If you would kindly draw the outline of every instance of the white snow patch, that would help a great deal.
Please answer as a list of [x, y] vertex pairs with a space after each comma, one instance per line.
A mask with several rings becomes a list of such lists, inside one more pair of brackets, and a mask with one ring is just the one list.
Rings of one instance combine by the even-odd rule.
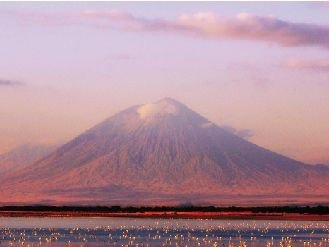
[[169, 115], [167, 114], [177, 115], [179, 112], [179, 110], [177, 106], [166, 101], [161, 101], [156, 103], [150, 104], [146, 104], [142, 106], [137, 109], [137, 112], [142, 119], [151, 117]]

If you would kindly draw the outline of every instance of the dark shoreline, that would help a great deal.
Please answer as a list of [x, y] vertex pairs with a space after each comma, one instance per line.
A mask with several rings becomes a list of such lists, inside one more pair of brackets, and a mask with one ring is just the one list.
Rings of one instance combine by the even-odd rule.
[[40, 205], [36, 206], [6, 206], [0, 207], [0, 217], [118, 217], [141, 218], [159, 218], [192, 219], [196, 218], [203, 219], [246, 219], [259, 220], [314, 220], [329, 221], [329, 206], [316, 206], [312, 207], [308, 206], [303, 207], [297, 206], [261, 207], [200, 207], [192, 206], [170, 207], [122, 207], [118, 206], [106, 207], [63, 206], [49, 206]]
[[97, 217], [112, 218], [118, 217], [131, 218], [148, 218], [171, 219], [206, 219], [249, 220], [296, 220], [325, 221], [329, 221], [329, 214], [325, 215], [308, 214], [288, 213], [267, 213], [269, 214], [261, 213], [243, 212], [239, 213], [233, 212], [224, 213], [208, 212], [160, 212], [156, 213], [154, 212], [132, 213], [108, 213], [86, 212], [74, 212], [70, 211], [64, 212], [58, 212], [46, 211], [42, 212], [28, 211], [0, 211], [0, 217], [68, 217], [72, 218], [77, 217], [89, 217], [93, 218]]

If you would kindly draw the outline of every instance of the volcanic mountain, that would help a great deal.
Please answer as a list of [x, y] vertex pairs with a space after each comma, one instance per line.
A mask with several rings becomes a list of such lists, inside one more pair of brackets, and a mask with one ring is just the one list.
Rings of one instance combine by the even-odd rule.
[[1, 178], [0, 197], [3, 203], [97, 204], [118, 205], [160, 205], [192, 203], [197, 204], [261, 204], [329, 202], [329, 168], [324, 166], [313, 166], [302, 163], [262, 148], [239, 137], [216, 125], [173, 99], [166, 98], [154, 103], [131, 107], [109, 118], [78, 136], [49, 155], [30, 166], [14, 172], [9, 176]]

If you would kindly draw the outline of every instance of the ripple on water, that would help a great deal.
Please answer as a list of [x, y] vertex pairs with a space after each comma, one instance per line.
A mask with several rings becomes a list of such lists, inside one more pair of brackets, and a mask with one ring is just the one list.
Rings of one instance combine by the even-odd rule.
[[0, 246], [122, 246], [242, 246], [264, 246], [268, 247], [275, 246], [314, 246], [329, 247], [329, 223], [312, 221], [278, 221], [224, 220], [184, 219], [142, 219], [120, 218], [0, 218]]

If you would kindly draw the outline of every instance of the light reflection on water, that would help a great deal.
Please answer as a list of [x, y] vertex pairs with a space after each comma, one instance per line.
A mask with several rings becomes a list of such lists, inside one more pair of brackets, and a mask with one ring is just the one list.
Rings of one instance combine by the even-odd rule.
[[314, 246], [329, 247], [329, 222], [313, 221], [298, 221], [238, 220], [215, 220], [193, 219], [153, 219], [119, 218], [40, 218], [36, 217], [18, 218], [5, 218], [0, 218], [0, 246], [106, 246], [250, 246], [254, 247], [259, 246], [269, 247], [274, 246]]

